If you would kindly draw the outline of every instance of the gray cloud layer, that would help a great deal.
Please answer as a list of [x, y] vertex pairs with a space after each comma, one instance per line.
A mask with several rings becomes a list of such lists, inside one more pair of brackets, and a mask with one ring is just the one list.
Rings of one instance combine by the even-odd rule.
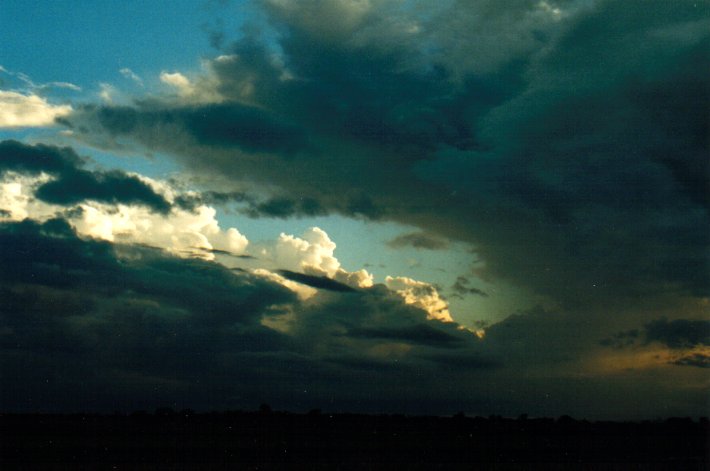
[[664, 343], [671, 348], [678, 348], [698, 346], [699, 345], [710, 346], [710, 321], [681, 319], [670, 321], [666, 319], [660, 319], [649, 323], [645, 327], [647, 341], [651, 342], [655, 341]]
[[[487, 263], [487, 271], [563, 301], [653, 292], [662, 286], [707, 294], [708, 194], [707, 138], [708, 120], [707, 45], [703, 8], [690, 2], [630, 2], [580, 2], [454, 3], [450, 9], [438, 9], [420, 19], [405, 10], [393, 12], [389, 6], [374, 7], [362, 16], [345, 4], [312, 11], [310, 4], [274, 3], [269, 9], [274, 27], [280, 31], [280, 60], [259, 37], [247, 36], [224, 51], [234, 56], [211, 62], [217, 89], [225, 101], [219, 105], [179, 104], [147, 99], [134, 107], [87, 107], [69, 119], [80, 128], [93, 119], [100, 125], [89, 132], [131, 138], [147, 146], [175, 153], [194, 170], [278, 189], [280, 195], [252, 212], [281, 217], [329, 212], [397, 220], [473, 244]], [[344, 31], [325, 29], [310, 20], [342, 8], [343, 18], [351, 18]], [[468, 31], [464, 26], [480, 16], [491, 31]], [[517, 31], [519, 40], [504, 39], [503, 31]], [[457, 33], [480, 41], [455, 40]], [[448, 52], [442, 47], [454, 41], [457, 47]], [[308, 198], [306, 207], [296, 206], [300, 198]]]
[[[512, 316], [488, 329], [484, 341], [454, 324], [426, 320], [427, 313], [408, 304], [381, 284], [355, 291], [328, 279], [284, 271], [286, 277], [319, 289], [317, 296], [304, 301], [280, 285], [241, 270], [230, 270], [214, 262], [177, 258], [153, 248], [79, 239], [64, 219], [53, 219], [41, 224], [31, 221], [0, 223], [0, 369], [8, 380], [0, 388], [3, 410], [126, 410], [167, 405], [202, 409], [252, 407], [265, 400], [277, 407], [306, 410], [313, 407], [368, 412], [447, 413], [461, 409], [478, 413], [557, 415], [564, 413], [602, 417], [643, 417], [674, 400], [673, 413], [702, 410], [706, 395], [660, 389], [650, 396], [646, 392], [660, 384], [656, 375], [627, 382], [622, 377], [571, 377], [560, 365], [572, 365], [591, 347], [569, 333], [581, 331], [577, 316], [540, 308]], [[664, 320], [647, 325], [647, 337], [670, 345], [706, 342], [692, 332], [706, 323]], [[704, 354], [694, 353], [676, 359], [677, 366], [705, 366]], [[597, 394], [610, 388], [627, 391], [622, 395]], [[639, 394], [646, 394], [646, 402], [638, 403]]]
[[[474, 335], [456, 329], [456, 325], [426, 320], [426, 312], [408, 305], [382, 285], [356, 292], [332, 281], [288, 272], [290, 277], [325, 290], [305, 303], [280, 285], [242, 271], [231, 271], [216, 263], [172, 257], [155, 249], [79, 239], [64, 219], [53, 219], [41, 224], [31, 221], [0, 224], [0, 368], [5, 379], [0, 390], [3, 410], [115, 410], [174, 404], [203, 408], [252, 407], [265, 400], [291, 407], [310, 408], [337, 399], [336, 407], [375, 411], [398, 398], [397, 381], [416, 384], [422, 371], [433, 372], [439, 362], [434, 356], [455, 349], [470, 356], [478, 342]], [[432, 410], [431, 390], [420, 388], [409, 392], [403, 409]], [[441, 401], [462, 400], [460, 391]]]
[[149, 186], [138, 178], [119, 170], [104, 171], [90, 171], [80, 168], [86, 163], [69, 147], [61, 148], [40, 144], [32, 146], [11, 140], [0, 141], [0, 176], [9, 171], [30, 175], [38, 175], [44, 172], [53, 175], [54, 179], [40, 185], [35, 194], [37, 198], [48, 203], [63, 205], [72, 205], [87, 200], [113, 204], [121, 203], [143, 205], [156, 212], [165, 213], [170, 210], [170, 204]]
[[417, 249], [437, 250], [446, 249], [448, 245], [446, 240], [432, 236], [422, 232], [416, 232], [400, 235], [388, 242], [389, 247], [400, 248], [410, 246]]

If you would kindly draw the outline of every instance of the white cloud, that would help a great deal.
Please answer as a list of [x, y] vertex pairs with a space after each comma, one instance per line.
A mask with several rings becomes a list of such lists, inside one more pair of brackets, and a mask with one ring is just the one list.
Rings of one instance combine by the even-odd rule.
[[365, 288], [372, 287], [374, 283], [374, 276], [364, 269], [353, 272], [349, 272], [342, 269], [338, 269], [332, 278], [339, 282], [355, 288]]
[[49, 218], [56, 212], [57, 208], [53, 205], [49, 205], [38, 200], [33, 197], [34, 189], [40, 184], [51, 179], [48, 175], [43, 175], [32, 177], [16, 174], [12, 172], [8, 172], [0, 182], [0, 209], [5, 210], [0, 215], [0, 220], [8, 220], [19, 221], [29, 217], [35, 219], [43, 220]]
[[323, 230], [317, 227], [312, 227], [305, 232], [301, 238], [283, 233], [273, 242], [262, 243], [257, 246], [254, 254], [264, 261], [269, 261], [273, 264], [274, 268], [291, 270], [333, 277], [340, 267], [340, 262], [333, 256], [336, 245]]
[[63, 82], [50, 82], [37, 87], [42, 89], [51, 88], [59, 88], [68, 89], [74, 91], [82, 91], [81, 87], [69, 82]]
[[[199, 76], [196, 81], [192, 81], [180, 72], [175, 72], [171, 73], [164, 71], [160, 73], [160, 81], [172, 87], [177, 91], [177, 95], [185, 102], [193, 104], [219, 103], [224, 100], [218, 89], [219, 84], [212, 69], [211, 62], [205, 61], [202, 65], [205, 73]], [[223, 58], [228, 56], [219, 56]]]
[[69, 89], [75, 91], [81, 91], [81, 87], [69, 82], [63, 81], [55, 81], [39, 84], [35, 83], [28, 75], [20, 72], [14, 72], [0, 66], [0, 73], [6, 74], [19, 80], [23, 85], [23, 87], [30, 91], [38, 90], [42, 90], [50, 88], [60, 88]]
[[425, 310], [428, 314], [428, 319], [435, 319], [444, 322], [453, 322], [449, 309], [448, 303], [441, 298], [436, 288], [431, 284], [419, 281], [406, 277], [396, 277], [386, 276], [385, 284], [390, 290], [394, 291], [402, 297], [406, 303]]
[[72, 111], [72, 107], [68, 105], [52, 105], [45, 99], [35, 94], [24, 94], [16, 92], [0, 90], [0, 128], [30, 127], [51, 126], [56, 118], [67, 115]]
[[117, 92], [116, 88], [110, 84], [106, 83], [100, 83], [100, 89], [99, 96], [104, 102], [108, 103], [112, 103], [115, 96]]
[[[180, 256], [191, 256], [210, 260], [214, 259], [213, 249], [228, 251], [235, 254], [243, 254], [249, 242], [236, 228], [221, 229], [216, 218], [216, 209], [203, 205], [191, 212], [175, 208], [168, 214], [158, 214], [143, 206], [113, 205], [94, 202], [85, 202], [76, 206], [81, 210], [65, 215], [80, 235], [116, 242], [139, 243], [158, 247]], [[49, 176], [27, 177], [11, 174], [0, 181], [0, 207], [8, 213], [0, 215], [0, 219], [21, 220], [28, 217], [38, 220], [45, 220], [63, 212], [64, 207], [45, 203], [32, 197], [36, 188], [41, 184], [49, 180]], [[172, 195], [162, 190], [168, 186], [145, 177], [140, 178], [147, 182], [151, 182], [154, 189], [170, 200]]]
[[132, 243], [142, 243], [159, 247], [178, 255], [197, 257], [210, 260], [214, 259], [213, 249], [224, 250], [237, 254], [243, 253], [248, 244], [248, 239], [233, 228], [223, 231], [215, 218], [216, 209], [206, 206], [200, 206], [193, 212], [175, 209], [167, 215], [157, 214], [144, 207], [123, 205], [111, 206], [95, 203], [81, 203], [82, 214], [71, 221], [81, 234], [112, 241]]
[[334, 254], [336, 246], [325, 231], [317, 227], [312, 227], [303, 233], [301, 237], [283, 233], [275, 240], [258, 242], [249, 246], [247, 253], [254, 256], [255, 260], [243, 264], [258, 266], [254, 272], [264, 276], [268, 273], [268, 278], [280, 283], [295, 292], [303, 299], [307, 299], [314, 295], [317, 291], [312, 288], [277, 275], [273, 271], [281, 269], [294, 271], [316, 276], [324, 276], [354, 288], [365, 288], [373, 286], [373, 275], [363, 269], [352, 272], [343, 269]]
[[170, 73], [163, 71], [160, 75], [160, 80], [165, 83], [177, 89], [179, 95], [184, 96], [188, 96], [194, 93], [195, 89], [193, 85], [187, 77], [182, 74], [178, 72]]
[[19, 220], [25, 219], [28, 215], [26, 207], [30, 198], [27, 194], [23, 193], [23, 187], [22, 183], [15, 181], [10, 182], [4, 182], [0, 183], [0, 208], [2, 211], [0, 214], [0, 220], [4, 219]]

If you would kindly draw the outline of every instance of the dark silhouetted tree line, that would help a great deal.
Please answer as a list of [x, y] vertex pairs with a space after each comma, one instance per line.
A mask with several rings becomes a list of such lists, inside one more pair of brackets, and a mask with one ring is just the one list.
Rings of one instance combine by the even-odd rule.
[[255, 412], [235, 411], [200, 413], [187, 409], [158, 408], [152, 413], [141, 411], [128, 414], [97, 415], [87, 414], [50, 415], [34, 414], [0, 414], [0, 469], [90, 469], [98, 464], [114, 466], [119, 469], [147, 466], [153, 469], [195, 469], [214, 464], [225, 464], [257, 466], [261, 469], [289, 464], [334, 467], [344, 464], [373, 467], [404, 465], [411, 469], [428, 469], [431, 465], [463, 466], [488, 463], [521, 464], [543, 468], [552, 464], [576, 465], [582, 463], [602, 465], [612, 463], [648, 469], [706, 469], [710, 427], [707, 419], [675, 418], [664, 420], [636, 422], [595, 422], [563, 416], [558, 418], [531, 418], [524, 414], [515, 419], [498, 416], [470, 417], [460, 412], [451, 417], [389, 415], [331, 414], [315, 409], [306, 414], [275, 411], [265, 403]]

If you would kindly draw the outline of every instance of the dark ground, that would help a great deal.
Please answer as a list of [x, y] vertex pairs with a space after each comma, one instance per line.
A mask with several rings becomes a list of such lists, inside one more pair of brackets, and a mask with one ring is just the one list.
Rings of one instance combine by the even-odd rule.
[[332, 415], [315, 411], [305, 415], [269, 411], [196, 414], [189, 411], [175, 412], [165, 409], [152, 414], [138, 413], [127, 415], [26, 415], [0, 414], [0, 469], [286, 469], [571, 469], [668, 469], [691, 470], [707, 468], [710, 448], [710, 429], [707, 419], [693, 420], [686, 418], [652, 422], [622, 423], [577, 421], [567, 417], [548, 419], [467, 418], [462, 415], [446, 418], [435, 417], [375, 416], [342, 414]]

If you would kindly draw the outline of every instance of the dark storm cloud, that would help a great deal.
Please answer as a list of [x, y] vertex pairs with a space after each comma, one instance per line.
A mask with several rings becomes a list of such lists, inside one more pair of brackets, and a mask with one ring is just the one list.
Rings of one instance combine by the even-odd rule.
[[[1, 410], [129, 410], [169, 404], [204, 409], [252, 408], [264, 400], [293, 409], [308, 409], [336, 398], [344, 404], [358, 404], [360, 410], [377, 411], [382, 403], [394, 401], [395, 384], [417, 385], [422, 371], [434, 371], [435, 364], [424, 357], [455, 348], [465, 352], [476, 340], [451, 325], [426, 320], [426, 312], [405, 304], [400, 297], [381, 286], [354, 292], [327, 290], [303, 303], [293, 293], [280, 285], [243, 271], [233, 271], [213, 262], [177, 258], [149, 247], [116, 245], [104, 241], [79, 239], [65, 219], [55, 219], [42, 223], [31, 221], [0, 223], [0, 357], [0, 366], [6, 379], [0, 388]], [[427, 386], [420, 384], [405, 395], [427, 411]], [[291, 317], [284, 331], [264, 327], [262, 320], [276, 321], [287, 311]], [[371, 366], [360, 371], [345, 367], [336, 358]]]
[[486, 292], [478, 288], [469, 285], [471, 282], [469, 278], [464, 276], [458, 276], [455, 282], [451, 288], [454, 292], [454, 295], [461, 297], [468, 294], [472, 294], [487, 297], [488, 295]]
[[691, 351], [695, 348], [710, 346], [710, 321], [704, 320], [682, 319], [669, 320], [665, 317], [645, 324], [642, 330], [636, 329], [619, 332], [611, 337], [601, 340], [600, 345], [620, 349], [655, 343], [659, 343], [672, 350], [676, 354], [670, 364], [681, 366], [691, 366], [703, 368], [710, 368], [710, 357], [703, 352]]
[[206, 145], [236, 146], [248, 151], [257, 152], [276, 152], [286, 155], [305, 150], [307, 146], [304, 140], [303, 131], [297, 128], [278, 121], [278, 118], [270, 116], [262, 110], [248, 107], [240, 107], [232, 105], [213, 105], [198, 108], [192, 113], [187, 113], [182, 117], [185, 121], [185, 127], [190, 130], [196, 140]]
[[186, 210], [193, 211], [200, 205], [223, 205], [231, 203], [251, 202], [250, 198], [246, 193], [240, 192], [228, 192], [205, 191], [197, 193], [185, 193], [177, 195], [174, 200], [174, 204], [179, 207]]
[[698, 296], [708, 292], [707, 246], [710, 242], [707, 204], [708, 57], [709, 36], [703, 22], [705, 6], [686, 2], [599, 2], [586, 6], [576, 2], [456, 2], [420, 15], [389, 5], [374, 6], [361, 16], [351, 4], [304, 4], [288, 2], [266, 3], [272, 26], [280, 33], [278, 51], [253, 34], [224, 49], [225, 56], [210, 63], [216, 90], [225, 100], [219, 105], [181, 104], [147, 100], [132, 108], [106, 106], [82, 109], [67, 119], [96, 132], [131, 137], [143, 145], [176, 154], [195, 171], [273, 187], [278, 195], [247, 207], [246, 214], [285, 217], [337, 212], [350, 216], [394, 220], [472, 244], [486, 263], [485, 275], [504, 278], [570, 304], [655, 292], [662, 286], [680, 287]]
[[356, 290], [349, 286], [326, 277], [322, 276], [317, 276], [300, 273], [287, 270], [279, 270], [278, 273], [287, 279], [310, 286], [314, 288], [322, 289], [339, 292], [353, 292]]
[[[546, 276], [568, 275], [578, 294], [585, 286], [602, 286], [605, 293], [622, 284], [636, 291], [664, 282], [679, 284], [699, 296], [707, 293], [708, 214], [695, 195], [707, 180], [706, 166], [708, 117], [707, 49], [710, 44], [707, 32], [696, 28], [701, 13], [688, 1], [672, 6], [664, 2], [602, 2], [588, 15], [581, 16], [559, 40], [554, 49], [531, 65], [531, 90], [495, 112], [489, 124], [489, 135], [500, 141], [516, 134], [499, 162], [510, 169], [497, 177], [510, 202], [538, 220], [519, 233], [531, 242], [519, 245], [513, 237], [506, 245], [508, 254], [491, 247], [483, 250], [493, 270], [515, 261], [519, 276], [542, 288], [555, 282]], [[533, 253], [515, 255], [516, 248], [534, 247], [550, 261], [545, 263]], [[681, 178], [674, 165], [699, 171], [693, 179]], [[621, 280], [631, 276], [638, 282], [630, 286]], [[512, 263], [503, 271], [514, 272]]]
[[322, 207], [318, 201], [312, 198], [305, 198], [293, 199], [289, 197], [271, 197], [264, 199], [242, 192], [229, 192], [206, 191], [197, 193], [179, 195], [174, 199], [174, 204], [186, 210], [194, 211], [201, 204], [214, 205], [226, 205], [234, 203], [241, 205], [239, 212], [251, 218], [269, 217], [274, 218], [285, 218], [303, 216], [309, 217], [326, 215], [327, 211]]
[[585, 331], [591, 324], [590, 320], [580, 319], [576, 313], [549, 309], [537, 306], [529, 310], [516, 313], [485, 329], [485, 342], [489, 350], [487, 353], [507, 365], [525, 369], [546, 368], [552, 365], [574, 362], [594, 346], [582, 340], [588, 335]]
[[[294, 301], [293, 295], [282, 287], [243, 273], [236, 275], [216, 264], [170, 257], [159, 251], [135, 247], [117, 247], [105, 242], [79, 240], [64, 220], [55, 220], [42, 224], [29, 221], [2, 224], [0, 228], [0, 288], [4, 302], [0, 307], [3, 375], [14, 380], [2, 382], [2, 409], [101, 409], [142, 407], [141, 401], [151, 405], [180, 397], [204, 404], [218, 399], [209, 397], [214, 391], [225, 391], [234, 379], [230, 375], [248, 374], [249, 366], [244, 360], [232, 358], [240, 352], [277, 351], [285, 345], [282, 336], [259, 325], [259, 318], [271, 304]], [[128, 258], [118, 258], [115, 251], [122, 251]]]
[[[147, 145], [158, 148], [188, 149], [196, 146], [195, 155], [210, 155], [199, 162], [189, 162], [201, 168], [224, 172], [231, 178], [280, 185], [290, 192], [302, 187], [302, 196], [317, 202], [318, 213], [329, 211], [370, 218], [379, 218], [387, 215], [389, 202], [379, 201], [382, 185], [400, 185], [397, 180], [408, 177], [412, 161], [431, 158], [430, 154], [439, 144], [468, 149], [471, 145], [470, 126], [463, 117], [472, 111], [461, 108], [457, 94], [452, 94], [445, 73], [435, 70], [412, 74], [399, 68], [407, 59], [405, 50], [384, 55], [372, 48], [373, 55], [354, 48], [328, 46], [294, 33], [283, 46], [288, 50], [289, 66], [298, 76], [292, 80], [283, 80], [284, 70], [270, 58], [273, 54], [254, 38], [248, 38], [231, 49], [235, 59], [214, 61], [211, 65], [219, 79], [217, 88], [228, 100], [221, 108], [232, 120], [227, 108], [244, 109], [243, 101], [254, 102], [288, 127], [297, 122], [306, 138], [286, 141], [285, 146], [299, 149], [296, 161], [288, 161], [295, 151], [282, 152], [275, 147], [249, 146], [248, 138], [241, 139], [241, 134], [267, 136], [269, 144], [281, 142], [281, 134], [272, 132], [271, 122], [255, 131], [264, 121], [244, 122], [240, 119], [224, 122], [221, 114], [216, 127], [233, 126], [240, 139], [214, 140], [194, 127], [201, 122], [211, 123], [212, 105], [166, 106], [147, 101], [135, 109], [105, 107], [81, 110], [69, 120], [94, 123], [93, 115], [109, 134], [124, 135], [128, 133]], [[500, 101], [505, 97], [496, 89], [498, 81], [480, 83], [473, 79], [477, 92], [488, 102]], [[226, 147], [236, 150], [262, 152], [270, 155], [238, 157]], [[291, 210], [280, 205], [278, 215], [288, 214]], [[233, 166], [227, 162], [236, 156], [240, 163]], [[185, 114], [198, 116], [195, 120], [184, 120]], [[245, 88], [254, 89], [248, 96], [242, 94]], [[298, 142], [308, 142], [308, 146], [299, 146]], [[389, 167], [388, 175], [379, 173]], [[361, 184], [371, 179], [371, 184]]]
[[419, 249], [436, 250], [442, 250], [448, 248], [448, 243], [442, 239], [423, 232], [413, 232], [398, 236], [388, 242], [387, 245], [394, 248], [411, 247]]
[[418, 324], [413, 326], [404, 328], [362, 328], [350, 330], [347, 335], [357, 338], [386, 339], [407, 341], [412, 343], [445, 347], [449, 346], [454, 347], [456, 343], [462, 342], [462, 338], [453, 336], [441, 330], [436, 329], [424, 324]]
[[[436, 366], [419, 361], [425, 357], [453, 349], [458, 349], [461, 355], [472, 354], [479, 348], [479, 339], [470, 332], [460, 329], [458, 324], [435, 321], [426, 321], [426, 314], [418, 308], [403, 303], [400, 297], [381, 284], [347, 293], [324, 292], [317, 302], [306, 302], [293, 315], [295, 337], [302, 341], [305, 348], [331, 358], [340, 354], [353, 360], [357, 351], [365, 360], [400, 364], [409, 368], [422, 370]], [[349, 344], [348, 350], [342, 347]]]
[[501, 358], [489, 354], [483, 355], [477, 352], [463, 353], [459, 351], [453, 351], [455, 352], [439, 353], [422, 357], [422, 359], [428, 360], [436, 363], [439, 368], [446, 370], [474, 371], [479, 370], [490, 370], [502, 367], [504, 364]]
[[181, 308], [194, 309], [201, 307], [199, 311], [205, 316], [230, 316], [230, 313], [246, 315], [253, 308], [256, 317], [233, 316], [232, 322], [250, 323], [259, 322], [257, 313], [272, 303], [285, 302], [292, 299], [290, 291], [257, 278], [244, 275], [239, 278], [220, 265], [194, 260], [186, 260], [167, 256], [163, 252], [141, 247], [123, 248], [129, 252], [134, 251], [132, 262], [118, 258], [111, 244], [103, 241], [79, 239], [67, 222], [60, 218], [40, 224], [27, 219], [20, 223], [2, 223], [0, 258], [3, 262], [2, 282], [11, 284], [24, 283], [87, 289], [101, 295], [115, 295], [132, 292], [168, 301]]
[[710, 368], [710, 356], [700, 353], [696, 353], [685, 356], [673, 362], [673, 364], [681, 366], [690, 366], [702, 368]]
[[[707, 4], [698, 1], [540, 1], [441, 2], [422, 10], [369, 1], [362, 15], [352, 2], [266, 2], [269, 21], [278, 34], [262, 40], [254, 33], [223, 49], [223, 57], [210, 62], [209, 90], [222, 96], [220, 105], [146, 100], [133, 107], [98, 106], [80, 109], [67, 118], [81, 137], [110, 147], [112, 138], [172, 154], [191, 170], [220, 182], [219, 192], [242, 190], [247, 183], [271, 193], [266, 199], [244, 198], [245, 214], [284, 217], [308, 214], [300, 199], [312, 201], [318, 212], [400, 222], [448, 240], [468, 243], [483, 263], [475, 274], [494, 284], [502, 279], [557, 308], [528, 310], [489, 327], [485, 341], [488, 351], [509, 375], [511, 389], [527, 372], [573, 364], [599, 345], [611, 312], [620, 320], [628, 316], [639, 326], [633, 306], [640, 300], [707, 296], [710, 285], [707, 248], [710, 243], [710, 224], [707, 206], [710, 37]], [[300, 339], [337, 352], [350, 329], [384, 328], [368, 325], [370, 314], [351, 326], [357, 312], [401, 312], [401, 305], [374, 289], [356, 295], [319, 291], [319, 300], [333, 296], [327, 307], [305, 303], [296, 314]], [[453, 291], [479, 294], [462, 281]], [[366, 351], [372, 346], [367, 338], [351, 338]], [[564, 392], [566, 378], [557, 378], [556, 389]], [[637, 385], [649, 390], [663, 378]], [[607, 342], [626, 345], [630, 335]], [[206, 129], [218, 117], [231, 120]], [[392, 339], [388, 352], [394, 355], [398, 342]], [[566, 389], [571, 402], [580, 399]]]
[[665, 318], [653, 321], [645, 325], [645, 337], [647, 342], [660, 342], [673, 349], [689, 348], [696, 346], [710, 346], [710, 321], [704, 320], [674, 319], [670, 321]]
[[0, 174], [10, 171], [26, 174], [37, 175], [43, 172], [58, 175], [72, 172], [85, 162], [69, 147], [61, 148], [40, 144], [31, 146], [12, 140], [0, 141]]
[[110, 107], [88, 108], [86, 112], [95, 112], [100, 124], [110, 133], [117, 136], [126, 135], [161, 126], [174, 126], [188, 131], [189, 136], [205, 146], [234, 147], [250, 152], [278, 153], [285, 156], [306, 150], [308, 146], [303, 131], [294, 125], [282, 122], [263, 109], [239, 104], [221, 105], [204, 105], [179, 108], [161, 105], [157, 102], [144, 102], [142, 108], [136, 109], [128, 107]]
[[115, 204], [119, 203], [144, 205], [157, 212], [166, 213], [170, 211], [170, 204], [149, 186], [138, 178], [119, 170], [107, 171], [90, 171], [82, 169], [85, 163], [70, 147], [62, 148], [40, 144], [32, 146], [10, 140], [0, 142], [0, 175], [8, 171], [12, 171], [29, 175], [37, 175], [44, 172], [57, 178], [40, 185], [34, 195], [44, 202], [61, 205], [72, 205], [87, 200]]
[[242, 212], [248, 216], [254, 218], [266, 217], [279, 218], [287, 218], [297, 216], [305, 216], [309, 217], [320, 216], [327, 214], [327, 212], [316, 199], [310, 198], [293, 199], [286, 197], [274, 197], [262, 202], [253, 202], [246, 208]]
[[230, 251], [218, 249], [208, 249], [201, 247], [192, 247], [191, 250], [196, 250], [203, 251], [207, 253], [217, 254], [222, 255], [248, 260], [249, 259], [255, 259], [256, 257], [250, 255], [242, 254], [236, 254]]
[[[437, 181], [449, 180], [457, 190], [475, 193], [481, 206], [493, 201], [502, 206], [494, 220], [474, 230], [479, 233], [479, 249], [490, 273], [503, 275], [556, 297], [605, 299], [665, 283], [677, 284], [700, 296], [707, 292], [708, 213], [688, 193], [688, 181], [678, 180], [664, 160], [670, 158], [692, 168], [703, 169], [702, 157], [707, 151], [708, 103], [706, 74], [708, 35], [682, 22], [695, 15], [689, 2], [676, 9], [664, 2], [640, 5], [636, 2], [604, 2], [575, 20], [546, 53], [536, 57], [529, 67], [530, 85], [527, 91], [492, 112], [486, 119], [485, 134], [496, 147], [475, 156], [452, 152], [446, 161], [429, 165], [428, 171], [440, 172]], [[669, 43], [667, 27], [679, 33], [687, 26], [689, 35]], [[707, 174], [700, 172], [695, 179], [707, 181]], [[652, 40], [657, 49], [642, 50]], [[506, 219], [518, 213], [517, 221]]]
[[611, 337], [600, 340], [600, 345], [609, 347], [613, 347], [619, 349], [631, 346], [637, 343], [641, 332], [637, 329], [630, 329], [630, 330], [619, 332], [615, 334]]
[[144, 205], [157, 212], [166, 213], [170, 211], [171, 206], [165, 199], [137, 177], [130, 176], [121, 171], [97, 172], [92, 172], [81, 170], [75, 170], [74, 172], [67, 174], [56, 180], [45, 183], [37, 189], [35, 196], [46, 202], [61, 205], [71, 205], [87, 200], [116, 204], [120, 203]]

